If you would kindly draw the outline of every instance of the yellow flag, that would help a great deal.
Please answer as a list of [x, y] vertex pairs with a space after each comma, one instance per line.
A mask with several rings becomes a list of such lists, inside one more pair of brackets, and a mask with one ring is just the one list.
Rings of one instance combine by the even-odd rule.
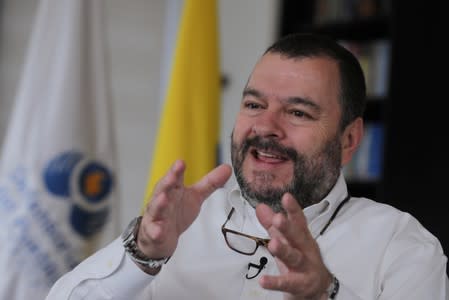
[[217, 151], [219, 131], [219, 112], [220, 84], [217, 9], [216, 0], [185, 0], [179, 27], [173, 61], [156, 141], [148, 184], [144, 201], [144, 206], [148, 203], [154, 187], [158, 180], [162, 178], [176, 159], [183, 159], [186, 163], [185, 184], [189, 185], [197, 181], [215, 166], [217, 162]]

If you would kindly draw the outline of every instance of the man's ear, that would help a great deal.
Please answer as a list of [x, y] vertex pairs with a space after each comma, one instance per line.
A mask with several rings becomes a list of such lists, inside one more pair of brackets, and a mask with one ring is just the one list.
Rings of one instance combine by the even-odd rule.
[[356, 119], [346, 127], [343, 133], [342, 140], [342, 166], [348, 164], [352, 158], [353, 155], [358, 148], [362, 140], [364, 131], [364, 126], [363, 119], [360, 117]]

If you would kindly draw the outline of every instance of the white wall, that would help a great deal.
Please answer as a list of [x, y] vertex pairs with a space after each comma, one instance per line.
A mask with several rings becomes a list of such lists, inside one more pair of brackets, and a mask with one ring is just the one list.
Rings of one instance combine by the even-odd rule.
[[[166, 0], [107, 0], [107, 14], [108, 18], [112, 85], [114, 101], [116, 136], [118, 148], [120, 192], [121, 202], [120, 222], [122, 227], [135, 215], [139, 213], [143, 199], [149, 170], [154, 138], [158, 125], [160, 70], [160, 62], [162, 58], [165, 5]], [[278, 0], [219, 0], [220, 20], [222, 72], [229, 77], [230, 83], [222, 94], [222, 111], [221, 142], [226, 153], [223, 159], [229, 163], [229, 137], [232, 129], [234, 118], [239, 107], [242, 89], [257, 58], [273, 40], [277, 31]], [[22, 66], [32, 22], [38, 0], [3, 0], [0, 14], [0, 139], [4, 135]]]

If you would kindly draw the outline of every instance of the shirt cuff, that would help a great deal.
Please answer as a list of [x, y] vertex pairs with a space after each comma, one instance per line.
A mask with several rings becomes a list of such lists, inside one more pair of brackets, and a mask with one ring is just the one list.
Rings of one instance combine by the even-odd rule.
[[339, 284], [339, 290], [335, 298], [333, 299], [355, 300], [362, 300], [362, 298], [356, 295], [350, 288], [340, 281]]
[[141, 270], [129, 257], [126, 253], [120, 239], [120, 243], [115, 242], [113, 246], [113, 251], [117, 253], [117, 255], [121, 255], [122, 259], [120, 265], [109, 275], [101, 280], [101, 283], [104, 289], [114, 297], [121, 299], [133, 299], [136, 295], [137, 291], [144, 291], [155, 277], [148, 274]]

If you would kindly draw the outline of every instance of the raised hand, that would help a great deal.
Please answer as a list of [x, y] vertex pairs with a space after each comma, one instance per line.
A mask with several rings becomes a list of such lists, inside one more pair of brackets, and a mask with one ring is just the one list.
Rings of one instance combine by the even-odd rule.
[[228, 165], [221, 165], [215, 168], [194, 185], [187, 187], [183, 184], [184, 172], [186, 167], [184, 161], [178, 160], [172, 166], [165, 176], [158, 182], [154, 190], [151, 200], [146, 208], [139, 230], [138, 237], [138, 246], [140, 250], [150, 258], [158, 258], [171, 256], [176, 248], [179, 236], [191, 225], [199, 213], [201, 205], [206, 198], [219, 187], [223, 186], [231, 174], [231, 167]]
[[330, 285], [332, 278], [331, 274], [324, 264], [318, 245], [308, 229], [307, 222], [302, 210], [296, 200], [289, 194], [285, 194], [282, 199], [282, 205], [287, 213], [274, 213], [271, 208], [264, 204], [257, 205], [256, 213], [259, 220], [269, 233], [271, 240], [268, 245], [268, 250], [275, 257], [279, 267], [280, 272], [280, 276], [273, 276], [265, 275], [260, 278], [259, 282], [263, 288], [285, 292], [284, 299], [327, 299], [326, 289]]

